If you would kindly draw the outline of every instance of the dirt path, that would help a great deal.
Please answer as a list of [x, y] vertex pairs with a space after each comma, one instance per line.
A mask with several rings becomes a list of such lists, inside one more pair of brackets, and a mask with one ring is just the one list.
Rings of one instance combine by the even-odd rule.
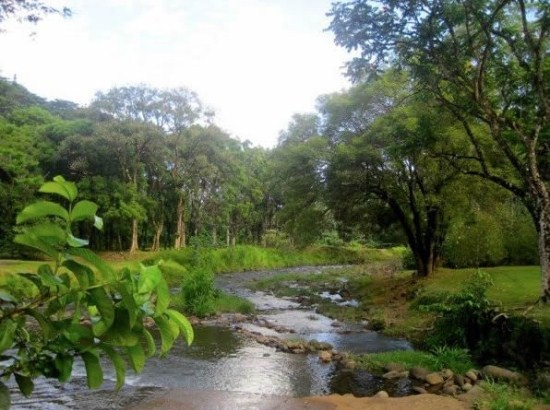
[[310, 410], [412, 410], [464, 410], [469, 408], [466, 404], [452, 398], [428, 394], [398, 398], [357, 398], [351, 395], [336, 395], [300, 398], [244, 393], [218, 391], [177, 389], [161, 393], [135, 406], [127, 408], [127, 410], [147, 410], [151, 409], [162, 410]]

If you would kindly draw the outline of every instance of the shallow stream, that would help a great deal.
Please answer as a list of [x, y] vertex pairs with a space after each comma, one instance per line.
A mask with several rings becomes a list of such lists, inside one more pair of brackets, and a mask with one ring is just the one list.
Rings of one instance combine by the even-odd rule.
[[[390, 383], [381, 378], [362, 371], [340, 370], [335, 365], [321, 363], [316, 355], [293, 354], [278, 352], [274, 349], [260, 344], [230, 327], [212, 326], [196, 326], [195, 331], [195, 341], [191, 347], [185, 346], [183, 342], [179, 341], [164, 359], [153, 358], [148, 361], [143, 372], [138, 375], [129, 373], [126, 380], [127, 384], [120, 392], [114, 392], [114, 374], [107, 363], [105, 367], [106, 382], [100, 390], [87, 391], [84, 367], [76, 363], [72, 381], [64, 385], [44, 379], [37, 380], [37, 388], [29, 400], [21, 396], [13, 389], [14, 409], [34, 409], [55, 410], [78, 409], [86, 410], [99, 409], [121, 409], [138, 403], [161, 389], [182, 388], [217, 390], [290, 396], [303, 396], [336, 393], [352, 393], [359, 396], [371, 395], [384, 388], [393, 396], [406, 395], [409, 391], [408, 379]], [[217, 286], [226, 291], [246, 297], [257, 306], [257, 319], [254, 324], [245, 322], [237, 325], [247, 330], [261, 333], [267, 336], [275, 335], [282, 338], [305, 339], [331, 343], [336, 350], [356, 352], [375, 352], [410, 349], [410, 344], [406, 340], [389, 338], [365, 329], [361, 324], [335, 324], [333, 320], [316, 313], [313, 307], [304, 308], [291, 300], [278, 298], [259, 292], [252, 292], [243, 287], [247, 282], [280, 273], [309, 273], [329, 268], [302, 268], [277, 271], [248, 272], [217, 276]], [[256, 323], [267, 322], [284, 329], [281, 333]]]

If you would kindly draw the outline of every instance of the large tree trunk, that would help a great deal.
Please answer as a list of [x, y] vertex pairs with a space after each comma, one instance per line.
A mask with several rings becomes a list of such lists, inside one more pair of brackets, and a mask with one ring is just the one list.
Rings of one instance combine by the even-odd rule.
[[217, 228], [215, 224], [212, 229], [212, 244], [213, 246], [217, 246]]
[[177, 249], [182, 248], [186, 246], [186, 242], [185, 219], [185, 205], [184, 194], [180, 192], [178, 200], [177, 211], [177, 220], [176, 235], [174, 247]]
[[425, 277], [430, 276], [433, 272], [435, 265], [435, 258], [433, 250], [430, 250], [426, 252], [419, 250], [413, 250], [412, 251], [415, 259], [417, 270], [416, 276]]
[[139, 247], [138, 242], [138, 221], [135, 217], [132, 221], [132, 238], [130, 248], [128, 252], [133, 253], [138, 250]]
[[158, 251], [160, 248], [160, 239], [163, 231], [164, 225], [162, 222], [158, 224], [157, 224], [154, 237], [153, 239], [153, 243], [151, 247], [151, 251]]
[[539, 253], [541, 273], [541, 301], [545, 302], [550, 302], [550, 204], [546, 205], [541, 205], [539, 219], [537, 224], [539, 240]]

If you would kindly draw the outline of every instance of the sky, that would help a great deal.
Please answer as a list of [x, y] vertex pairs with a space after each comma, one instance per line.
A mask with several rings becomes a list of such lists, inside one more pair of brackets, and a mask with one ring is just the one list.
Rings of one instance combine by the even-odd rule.
[[275, 146], [280, 131], [286, 128], [293, 114], [314, 111], [316, 98], [320, 95], [342, 90], [350, 85], [343, 75], [343, 65], [349, 58], [345, 50], [334, 45], [332, 33], [324, 31], [331, 20], [326, 16], [332, 0], [51, 0], [47, 4], [66, 5], [72, 9], [73, 17], [66, 19], [52, 15], [35, 26], [13, 22], [4, 23], [5, 32], [0, 34], [0, 76], [10, 79], [16, 76], [18, 82], [37, 95], [50, 99], [65, 99], [84, 105], [89, 104], [97, 91], [105, 91], [116, 86], [143, 84], [159, 88], [186, 87], [198, 93], [200, 100], [216, 112], [215, 122], [233, 137], [264, 147]]

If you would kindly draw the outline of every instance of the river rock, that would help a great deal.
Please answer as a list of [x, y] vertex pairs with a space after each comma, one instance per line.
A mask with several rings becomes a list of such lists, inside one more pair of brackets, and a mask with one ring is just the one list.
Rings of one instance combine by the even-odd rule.
[[473, 386], [469, 383], [464, 383], [461, 387], [464, 392], [467, 392], [472, 389]]
[[453, 384], [454, 385], [445, 386], [442, 391], [443, 394], [453, 396], [457, 395], [459, 391], [459, 387]]
[[463, 387], [465, 383], [464, 378], [463, 376], [459, 374], [455, 374], [454, 377], [454, 381], [458, 386], [462, 388]]
[[386, 371], [387, 372], [395, 371], [400, 372], [402, 372], [406, 370], [404, 365], [400, 363], [390, 362], [384, 366], [384, 368]]
[[482, 372], [485, 377], [490, 377], [496, 379], [518, 384], [526, 384], [527, 381], [525, 377], [519, 373], [503, 368], [497, 366], [490, 365], [483, 367]]
[[432, 386], [442, 384], [444, 383], [444, 380], [442, 376], [438, 373], [430, 373], [425, 376], [425, 381]]
[[420, 367], [412, 367], [410, 371], [410, 376], [415, 379], [417, 380], [424, 381], [426, 380], [426, 376], [430, 373], [427, 369]]
[[476, 382], [478, 378], [477, 370], [471, 369], [465, 373], [465, 376], [473, 382]]
[[441, 376], [446, 380], [452, 379], [454, 375], [453, 371], [449, 369], [442, 369], [440, 372]]
[[413, 387], [412, 386], [412, 391], [413, 391], [418, 394], [428, 394], [428, 391], [425, 389], [421, 387], [417, 386]]
[[331, 362], [332, 358], [332, 352], [330, 351], [320, 351], [319, 354], [319, 358], [322, 362], [327, 363]]
[[382, 378], [390, 380], [393, 379], [405, 378], [408, 377], [409, 373], [410, 372], [404, 371], [402, 371], [392, 370], [382, 375]]
[[389, 395], [386, 391], [382, 390], [380, 391], [373, 396], [373, 397], [382, 398], [388, 398], [389, 396]]

